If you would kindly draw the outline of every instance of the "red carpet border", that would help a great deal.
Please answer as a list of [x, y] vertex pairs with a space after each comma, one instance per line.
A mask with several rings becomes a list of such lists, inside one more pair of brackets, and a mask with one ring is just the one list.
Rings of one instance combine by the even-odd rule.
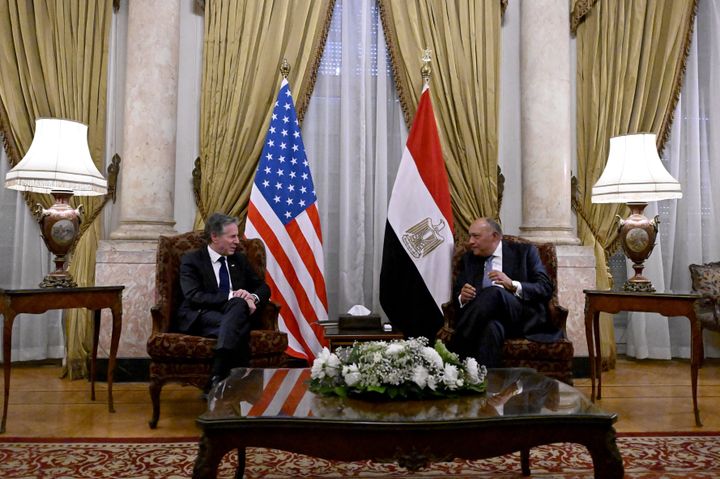
[[[0, 479], [106, 478], [111, 479], [177, 479], [190, 477], [197, 450], [197, 438], [103, 440], [99, 439], [39, 439], [0, 437]], [[444, 478], [449, 476], [461, 478], [521, 478], [519, 453], [486, 460], [438, 463], [427, 469], [412, 473], [394, 464], [372, 463], [368, 461], [337, 462], [269, 449], [249, 448], [245, 478], [343, 478], [347, 477], [374, 478], [398, 477], [407, 478]], [[624, 459], [626, 478], [720, 478], [720, 435], [716, 433], [685, 433], [669, 435], [649, 434], [620, 435], [617, 444]], [[578, 445], [563, 443], [531, 449], [532, 478], [593, 478], [591, 459], [586, 449]], [[237, 456], [232, 452], [222, 462], [218, 478], [233, 478]]]

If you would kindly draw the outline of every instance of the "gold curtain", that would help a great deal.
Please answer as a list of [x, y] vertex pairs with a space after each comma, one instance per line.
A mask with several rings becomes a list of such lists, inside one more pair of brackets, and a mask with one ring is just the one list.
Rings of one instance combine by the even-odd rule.
[[423, 50], [429, 48], [432, 53], [431, 95], [443, 153], [449, 178], [456, 234], [462, 234], [476, 217], [483, 216], [499, 217], [497, 173], [498, 148], [500, 36], [502, 1], [450, 2], [442, 0], [410, 0], [401, 2], [386, 0], [379, 0], [380, 12], [392, 63], [393, 72], [406, 122], [409, 128], [418, 104], [422, 83], [420, 72]]
[[[9, 159], [12, 167], [20, 160], [30, 146], [37, 117], [67, 118], [89, 125], [89, 145], [92, 158], [100, 171], [104, 169], [108, 40], [112, 10], [112, 0], [93, 1], [79, 0], [37, 0], [30, 2], [23, 0], [8, 0], [0, 2], [0, 41], [3, 51], [0, 61], [0, 119]], [[70, 310], [66, 316], [67, 356], [67, 372], [71, 378], [86, 376], [92, 324], [90, 315], [86, 311]], [[100, 232], [99, 221], [94, 221], [75, 247], [69, 270], [80, 286], [94, 285], [95, 256]], [[104, 201], [102, 197], [73, 199], [73, 205], [84, 204], [87, 218], [95, 218]], [[51, 204], [50, 195], [25, 193], [25, 201], [31, 207], [38, 202], [48, 208]]]
[[[616, 0], [603, 0], [595, 3], [583, 17], [577, 31], [577, 144], [578, 166], [577, 191], [573, 205], [578, 217], [578, 232], [583, 244], [593, 246], [596, 256], [598, 289], [609, 289], [610, 283], [607, 260], [618, 249], [616, 215], [627, 216], [627, 206], [619, 204], [591, 204], [592, 187], [603, 171], [607, 158], [610, 137], [631, 133], [650, 132], [657, 134], [659, 152], [670, 130], [673, 112], [680, 92], [686, 57], [689, 49], [696, 4], [694, 0], [661, 1], [647, 0], [620, 1]], [[603, 357], [610, 368], [615, 362], [615, 344], [611, 317], [606, 315], [601, 322]]]
[[272, 108], [282, 78], [278, 70], [284, 57], [290, 63], [291, 69], [288, 79], [296, 104], [298, 116], [301, 122], [311, 94], [333, 11], [334, 0], [266, 0], [261, 2], [238, 2], [207, 1], [205, 17], [204, 69], [201, 97], [200, 134], [200, 164], [201, 174], [195, 227], [200, 228], [208, 215], [216, 211], [240, 217], [245, 216], [252, 183], [270, 119]]

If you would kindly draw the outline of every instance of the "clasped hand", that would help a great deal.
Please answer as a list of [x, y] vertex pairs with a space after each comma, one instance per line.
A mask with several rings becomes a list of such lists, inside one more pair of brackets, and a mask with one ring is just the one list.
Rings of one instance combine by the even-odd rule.
[[[503, 287], [511, 292], [515, 292], [515, 288], [510, 278], [502, 271], [490, 271], [488, 274], [489, 279], [493, 282], [493, 285], [498, 285]], [[477, 292], [475, 287], [468, 283], [465, 283], [460, 292], [460, 298], [462, 303], [464, 304], [472, 300], [476, 297]]]
[[232, 297], [239, 298], [245, 300], [249, 307], [250, 314], [254, 313], [256, 309], [256, 305], [252, 293], [249, 292], [243, 289], [239, 289], [232, 292]]

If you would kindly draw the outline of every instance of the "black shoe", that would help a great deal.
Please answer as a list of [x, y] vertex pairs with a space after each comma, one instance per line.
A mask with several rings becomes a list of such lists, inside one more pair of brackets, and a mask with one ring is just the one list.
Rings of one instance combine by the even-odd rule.
[[213, 390], [222, 379], [219, 375], [213, 375], [208, 381], [203, 390], [202, 398], [203, 400], [207, 400], [210, 392]]

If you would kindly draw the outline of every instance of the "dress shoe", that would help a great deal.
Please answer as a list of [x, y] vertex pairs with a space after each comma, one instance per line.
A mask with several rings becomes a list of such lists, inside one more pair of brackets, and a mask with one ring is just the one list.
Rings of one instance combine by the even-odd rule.
[[202, 398], [203, 400], [207, 400], [211, 391], [212, 391], [222, 379], [219, 375], [213, 375], [208, 381], [203, 390]]

